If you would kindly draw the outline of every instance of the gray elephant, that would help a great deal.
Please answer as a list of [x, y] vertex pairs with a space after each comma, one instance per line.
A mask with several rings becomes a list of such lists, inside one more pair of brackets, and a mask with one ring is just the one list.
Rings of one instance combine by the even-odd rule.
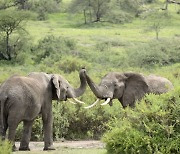
[[103, 77], [100, 84], [98, 85], [97, 86], [87, 74], [85, 71], [86, 77], [86, 79], [89, 86], [92, 91], [98, 99], [91, 105], [84, 108], [90, 108], [94, 106], [98, 103], [100, 99], [104, 99], [106, 101], [100, 105], [105, 105], [109, 103], [110, 107], [112, 104], [112, 100], [114, 99], [118, 99], [121, 103], [123, 107], [124, 108], [128, 106], [132, 107], [135, 105], [135, 101], [141, 99], [146, 93], [150, 93], [159, 94], [165, 93], [174, 88], [171, 82], [167, 79], [166, 78], [153, 75], [150, 75], [146, 77], [144, 75], [136, 73], [128, 72], [130, 73], [123, 73], [113, 72], [109, 73]]
[[44, 150], [54, 150], [53, 144], [52, 129], [53, 120], [52, 111], [52, 100], [66, 101], [68, 97], [74, 99], [76, 102], [83, 103], [75, 98], [81, 96], [84, 92], [86, 88], [86, 79], [84, 73], [84, 69], [82, 69], [79, 74], [81, 83], [79, 88], [75, 89], [61, 76], [56, 74], [49, 74], [41, 72], [35, 72], [31, 73], [27, 76], [13, 76], [8, 79], [1, 85], [0, 89], [1, 117], [0, 125], [1, 127], [1, 135], [4, 139], [6, 135], [7, 128], [9, 128], [8, 135], [8, 139], [12, 142], [13, 146], [13, 150], [17, 150], [14, 143], [15, 136], [15, 132], [18, 125], [23, 120], [23, 128], [24, 126], [23, 134], [20, 145], [19, 150], [29, 150], [29, 141], [30, 141], [32, 125], [35, 118], [40, 114], [42, 115], [43, 124], [44, 140]]

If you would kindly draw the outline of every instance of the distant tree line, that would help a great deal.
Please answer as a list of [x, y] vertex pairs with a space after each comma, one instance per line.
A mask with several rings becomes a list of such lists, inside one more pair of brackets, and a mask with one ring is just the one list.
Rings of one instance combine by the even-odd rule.
[[[11, 61], [12, 59], [16, 58], [19, 52], [20, 52], [27, 42], [24, 38], [27, 33], [24, 27], [27, 20], [29, 20], [32, 16], [32, 12], [35, 13], [38, 20], [46, 20], [48, 13], [60, 12], [63, 2], [62, 0], [0, 0], [0, 59], [7, 60]], [[97, 22], [107, 22], [111, 23], [120, 24], [131, 21], [134, 17], [140, 17], [144, 13], [146, 17], [149, 17], [150, 21], [154, 21], [151, 25], [149, 30], [155, 31], [157, 40], [159, 37], [159, 33], [162, 27], [163, 19], [169, 17], [163, 13], [158, 13], [157, 9], [149, 9], [145, 4], [154, 3], [158, 1], [156, 0], [100, 0], [72, 0], [69, 4], [68, 9], [64, 10], [67, 13], [82, 14], [84, 20], [84, 24], [87, 24]], [[175, 4], [179, 4], [179, 1], [171, 0], [164, 0], [165, 8], [164, 10], [168, 10], [168, 4], [171, 3]]]

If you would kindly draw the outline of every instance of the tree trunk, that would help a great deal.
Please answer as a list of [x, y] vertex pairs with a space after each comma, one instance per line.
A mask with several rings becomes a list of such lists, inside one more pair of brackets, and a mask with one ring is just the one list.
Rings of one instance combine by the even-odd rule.
[[169, 4], [168, 0], [166, 0], [165, 9], [166, 10], [168, 10], [168, 4]]
[[87, 24], [86, 14], [86, 10], [85, 9], [83, 10], [84, 16], [84, 23]]
[[92, 22], [92, 16], [91, 7], [89, 10], [90, 22], [91, 24]]
[[100, 2], [98, 0], [98, 6], [96, 14], [96, 21], [94, 22], [99, 22], [101, 17], [100, 16]]
[[91, 1], [89, 0], [89, 18], [91, 24], [92, 22], [92, 18], [91, 5]]
[[9, 61], [12, 59], [10, 51], [9, 40], [9, 34], [10, 33], [6, 32], [6, 51], [8, 58]]

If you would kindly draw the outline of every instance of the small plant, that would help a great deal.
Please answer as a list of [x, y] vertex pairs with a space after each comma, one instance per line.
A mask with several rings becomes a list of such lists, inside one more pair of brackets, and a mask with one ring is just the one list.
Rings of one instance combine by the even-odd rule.
[[11, 154], [12, 152], [12, 146], [7, 140], [3, 141], [0, 139], [0, 154]]

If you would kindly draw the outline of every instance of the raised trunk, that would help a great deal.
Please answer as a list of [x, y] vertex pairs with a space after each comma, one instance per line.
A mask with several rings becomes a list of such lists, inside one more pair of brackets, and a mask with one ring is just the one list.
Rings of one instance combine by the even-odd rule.
[[74, 96], [72, 97], [78, 97], [82, 95], [85, 91], [86, 87], [86, 78], [84, 73], [85, 71], [85, 69], [81, 69], [80, 73], [79, 71], [80, 83], [80, 87], [76, 89], [72, 90], [74, 91]]
[[92, 90], [96, 97], [102, 99], [103, 97], [102, 92], [99, 87], [99, 86], [96, 85], [86, 73], [86, 79], [89, 86], [91, 90]]

